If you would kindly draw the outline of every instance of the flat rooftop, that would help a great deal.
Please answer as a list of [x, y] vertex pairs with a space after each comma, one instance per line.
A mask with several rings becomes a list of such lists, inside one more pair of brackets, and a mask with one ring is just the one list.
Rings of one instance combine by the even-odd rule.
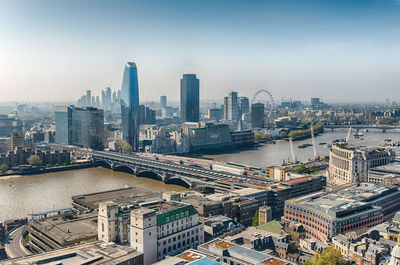
[[72, 198], [74, 206], [82, 206], [91, 210], [98, 209], [99, 203], [104, 202], [112, 201], [118, 204], [119, 206], [135, 204], [138, 200], [142, 200], [157, 197], [161, 197], [161, 193], [156, 193], [135, 187], [129, 187], [125, 188], [93, 193], [73, 196]]
[[53, 218], [50, 217], [42, 220], [33, 220], [35, 219], [29, 221], [31, 226], [39, 230], [44, 234], [57, 242], [62, 246], [68, 242], [83, 240], [97, 240], [98, 227], [97, 218], [97, 212], [92, 213], [79, 215], [75, 216], [71, 219], [66, 219], [62, 217], [58, 216]]
[[118, 264], [124, 261], [129, 260], [142, 255], [142, 253], [138, 252], [131, 247], [113, 244], [102, 244], [98, 241], [93, 243], [77, 245], [66, 248], [59, 249], [43, 253], [30, 255], [25, 257], [17, 258], [4, 261], [3, 265], [38, 264], [43, 264], [54, 265], [58, 264], [69, 265], [73, 265], [94, 264], [92, 265], [106, 264], [110, 265], [114, 264]]

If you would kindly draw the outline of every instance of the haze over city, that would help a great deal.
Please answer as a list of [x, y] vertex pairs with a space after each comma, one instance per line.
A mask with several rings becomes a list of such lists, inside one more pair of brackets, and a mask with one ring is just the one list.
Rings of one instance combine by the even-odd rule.
[[77, 94], [82, 94], [89, 88], [97, 94], [109, 84], [114, 91], [121, 88], [123, 62], [134, 61], [138, 66], [140, 96], [142, 101], [154, 101], [161, 93], [172, 99], [179, 100], [179, 80], [183, 73], [196, 73], [200, 81], [200, 96], [202, 100], [221, 99], [229, 91], [233, 90], [249, 97], [259, 89], [268, 88], [277, 99], [286, 98], [308, 99], [312, 96], [318, 96], [329, 102], [342, 100], [349, 101], [382, 101], [389, 96], [397, 101], [400, 77], [400, 3], [394, 0], [341, 1], [184, 1], [37, 1], [0, 1], [0, 75], [1, 101], [75, 101]]

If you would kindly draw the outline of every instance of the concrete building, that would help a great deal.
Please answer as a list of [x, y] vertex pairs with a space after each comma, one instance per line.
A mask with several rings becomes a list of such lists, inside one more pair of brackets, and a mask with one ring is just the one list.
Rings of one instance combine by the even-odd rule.
[[224, 97], [223, 112], [223, 118], [224, 120], [228, 120], [228, 97]]
[[191, 149], [193, 151], [216, 149], [230, 147], [232, 146], [232, 142], [231, 137], [229, 126], [224, 124], [218, 124], [207, 123], [203, 127], [193, 128], [187, 128], [187, 135], [189, 136]]
[[63, 144], [68, 145], [72, 144], [72, 107], [70, 106], [55, 106], [55, 119], [56, 129], [55, 142], [59, 144]]
[[244, 130], [240, 131], [231, 131], [231, 137], [232, 145], [236, 147], [244, 146], [248, 147], [254, 145], [254, 132], [251, 130]]
[[222, 119], [223, 117], [222, 110], [218, 108], [209, 108], [208, 111], [208, 119], [218, 121]]
[[59, 249], [12, 259], [5, 260], [2, 264], [7, 265], [34, 264], [52, 265], [56, 264], [75, 265], [83, 265], [87, 264], [96, 265], [143, 265], [143, 254], [127, 246], [112, 244], [103, 244], [97, 242], [91, 243], [81, 244]]
[[321, 192], [285, 201], [284, 220], [289, 222], [296, 221], [304, 225], [307, 237], [314, 237], [322, 241], [325, 241], [339, 234], [364, 229], [368, 229], [389, 219], [400, 209], [400, 192], [396, 186], [389, 186], [377, 185], [369, 183], [362, 183], [355, 187], [339, 191], [335, 193], [327, 193]]
[[329, 179], [337, 184], [368, 182], [368, 170], [371, 168], [384, 165], [394, 161], [395, 155], [394, 151], [382, 148], [367, 148], [350, 146], [344, 143], [333, 145], [330, 151], [329, 168]]
[[70, 163], [70, 151], [66, 150], [42, 150], [36, 149], [36, 150], [28, 148], [24, 149], [22, 147], [18, 147], [13, 150], [6, 153], [0, 153], [0, 164], [6, 164], [10, 168], [15, 167], [21, 165], [28, 165], [28, 158], [32, 155], [37, 155], [40, 159], [42, 161], [42, 165], [56, 165], [54, 164], [62, 165]]
[[262, 103], [255, 103], [251, 105], [251, 115], [250, 113], [251, 119], [251, 123], [253, 128], [263, 128], [265, 124], [264, 109], [264, 104]]
[[117, 206], [117, 203], [109, 202], [100, 203], [98, 220], [99, 240], [106, 242], [115, 241], [123, 243], [127, 243], [123, 238], [128, 234], [130, 245], [133, 249], [143, 253], [143, 265], [151, 264], [163, 259], [168, 255], [173, 255], [190, 248], [195, 248], [204, 242], [204, 231], [203, 224], [199, 222], [198, 213], [193, 206], [170, 201], [166, 202], [160, 198], [125, 206]]
[[272, 221], [272, 208], [269, 206], [264, 206], [259, 208], [259, 223], [260, 225]]
[[221, 215], [216, 215], [214, 216], [204, 218], [203, 222], [204, 224], [205, 238], [205, 242], [212, 240], [214, 238], [229, 234], [238, 231], [244, 227], [239, 223], [233, 219], [229, 217]]
[[180, 93], [181, 115], [181, 123], [190, 122], [198, 122], [200, 118], [199, 101], [199, 79], [196, 78], [196, 74], [184, 74], [182, 79], [180, 81]]

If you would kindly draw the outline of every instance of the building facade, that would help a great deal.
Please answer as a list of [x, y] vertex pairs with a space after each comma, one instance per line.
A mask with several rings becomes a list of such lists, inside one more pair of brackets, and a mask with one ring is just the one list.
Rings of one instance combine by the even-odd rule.
[[265, 124], [264, 117], [264, 104], [260, 103], [255, 103], [251, 105], [251, 123], [253, 128], [263, 128]]
[[228, 111], [227, 120], [230, 120], [235, 121], [239, 119], [239, 109], [237, 92], [233, 92], [233, 91], [229, 93], [228, 98]]
[[180, 81], [180, 94], [181, 116], [181, 123], [190, 122], [198, 122], [200, 118], [199, 105], [199, 79], [196, 78], [196, 74], [184, 74], [182, 79]]
[[139, 146], [139, 88], [138, 83], [137, 68], [135, 62], [126, 62], [122, 82], [120, 103], [121, 107], [121, 112], [123, 135], [123, 139], [129, 143], [132, 147], [132, 151], [137, 151]]
[[343, 143], [333, 145], [330, 151], [329, 168], [329, 179], [336, 184], [339, 184], [368, 182], [368, 170], [373, 167], [382, 166], [394, 161], [395, 153], [391, 150], [380, 148], [357, 148]]

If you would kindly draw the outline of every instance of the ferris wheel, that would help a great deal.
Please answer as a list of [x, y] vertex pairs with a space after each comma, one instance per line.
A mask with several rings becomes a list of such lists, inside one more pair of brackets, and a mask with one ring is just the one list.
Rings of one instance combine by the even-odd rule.
[[252, 99], [251, 104], [259, 103], [263, 103], [266, 109], [267, 109], [271, 110], [275, 108], [275, 102], [273, 97], [271, 93], [266, 89], [260, 89], [254, 94]]

